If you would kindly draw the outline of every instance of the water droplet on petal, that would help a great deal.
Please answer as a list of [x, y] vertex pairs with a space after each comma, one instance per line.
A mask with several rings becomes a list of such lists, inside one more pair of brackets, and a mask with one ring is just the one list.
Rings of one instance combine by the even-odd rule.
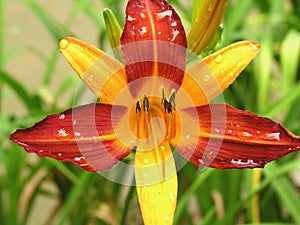
[[240, 67], [244, 64], [240, 61], [238, 61], [237, 64], [238, 67]]
[[60, 114], [59, 116], [59, 120], [64, 120], [65, 118], [65, 114]]
[[176, 27], [177, 26], [177, 22], [175, 21], [171, 23], [171, 26]]
[[173, 205], [176, 203], [176, 200], [173, 192], [170, 192], [169, 195], [171, 202]]
[[224, 132], [228, 135], [229, 135], [233, 134], [233, 130], [229, 129]]
[[127, 21], [132, 25], [139, 23], [138, 22], [138, 21], [135, 17], [128, 15], [127, 17]]
[[166, 221], [170, 221], [172, 219], [168, 216], [165, 216], [164, 219]]
[[88, 80], [92, 82], [94, 79], [94, 78], [93, 74], [89, 74], [88, 76]]
[[169, 41], [174, 42], [179, 33], [180, 33], [179, 30], [175, 29], [173, 29], [172, 32], [173, 37], [171, 37], [173, 38]]
[[64, 50], [68, 47], [70, 43], [69, 40], [65, 39], [62, 39], [59, 44], [60, 48], [60, 49]]
[[75, 156], [74, 161], [80, 164], [85, 164], [86, 163], [85, 159], [86, 158], [82, 156], [80, 157], [76, 157]]
[[71, 139], [71, 137], [69, 133], [64, 129], [66, 128], [62, 128], [58, 130], [57, 131], [54, 135], [55, 137], [56, 138], [60, 140], [66, 140]]
[[249, 46], [255, 50], [256, 51], [258, 51], [260, 49], [259, 45], [253, 42], [251, 42], [250, 41]]
[[266, 139], [271, 140], [281, 141], [280, 140], [280, 133], [278, 132], [276, 133], [267, 133], [266, 135]]
[[147, 27], [143, 26], [138, 32], [139, 36], [142, 38], [144, 38], [148, 36], [148, 31]]
[[240, 139], [249, 140], [253, 138], [253, 135], [250, 133], [246, 131], [239, 131], [238, 133], [237, 131], [237, 135]]
[[58, 153], [57, 156], [58, 161], [59, 160], [63, 160], [64, 158], [62, 153]]
[[157, 22], [162, 22], [166, 20], [168, 18], [166, 17], [171, 17], [172, 15], [172, 10], [165, 10], [167, 11], [163, 11], [156, 13], [154, 13], [154, 16]]
[[220, 54], [219, 53], [215, 59], [215, 62], [219, 64], [220, 63], [223, 61], [223, 56]]
[[146, 19], [147, 21], [147, 15], [144, 13], [140, 13], [140, 18], [145, 21]]
[[205, 82], [209, 81], [210, 77], [210, 75], [207, 75], [207, 74], [203, 76], [203, 81]]
[[144, 164], [149, 164], [150, 161], [148, 160], [150, 159], [144, 158], [143, 160]]

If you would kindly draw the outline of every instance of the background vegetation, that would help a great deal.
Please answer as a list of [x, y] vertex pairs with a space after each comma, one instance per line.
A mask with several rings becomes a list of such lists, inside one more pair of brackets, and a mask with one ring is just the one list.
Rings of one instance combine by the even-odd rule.
[[[125, 1], [113, 0], [54, 0], [49, 2], [40, 0], [0, 0], [0, 225], [48, 224], [70, 224], [74, 225], [87, 224], [142, 224], [135, 189], [109, 181], [95, 173], [85, 172], [73, 165], [46, 158], [39, 158], [33, 154], [29, 154], [8, 140], [10, 134], [17, 128], [30, 126], [48, 114], [61, 111], [72, 106], [73, 99], [79, 80], [58, 52], [58, 41], [65, 36], [75, 36], [105, 50], [109, 49], [108, 41], [102, 15], [103, 7], [109, 7], [118, 17], [119, 22], [123, 25]], [[247, 109], [259, 114], [278, 120], [296, 134], [300, 135], [300, 82], [299, 67], [300, 37], [300, 0], [277, 1], [269, 0], [231, 0], [224, 21], [224, 35], [219, 48], [238, 40], [251, 39], [262, 45], [262, 50], [256, 59], [224, 94], [227, 102], [241, 109]], [[232, 170], [200, 169], [188, 163], [179, 173], [179, 187], [178, 204], [174, 224], [193, 225], [216, 224], [274, 224], [300, 224], [300, 162], [298, 152], [268, 165], [262, 170]], [[190, 25], [192, 3], [184, 0], [169, 0], [181, 16], [187, 29]]]

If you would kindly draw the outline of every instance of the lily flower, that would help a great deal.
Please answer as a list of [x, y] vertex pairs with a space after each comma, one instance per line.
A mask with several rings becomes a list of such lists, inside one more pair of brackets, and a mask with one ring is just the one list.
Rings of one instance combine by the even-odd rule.
[[58, 114], [50, 115], [32, 127], [18, 130], [11, 135], [11, 139], [27, 151], [36, 153], [39, 157], [49, 157], [73, 163], [85, 170], [99, 172], [111, 169], [115, 164], [119, 163], [134, 150], [135, 154], [134, 166], [137, 192], [143, 219], [145, 224], [172, 224], [177, 200], [177, 170], [183, 165], [174, 165], [182, 157], [196, 165], [221, 169], [234, 168], [260, 168], [270, 161], [277, 159], [300, 148], [300, 139], [279, 124], [267, 118], [260, 117], [248, 111], [242, 111], [221, 103], [208, 104], [228, 87], [259, 52], [260, 46], [253, 41], [241, 41], [224, 48], [202, 60], [193, 60], [186, 66], [186, 60], [188, 53], [186, 35], [180, 19], [172, 7], [165, 0], [129, 0], [126, 10], [126, 23], [120, 40], [125, 66], [117, 60], [98, 49], [77, 39], [69, 37], [60, 42], [61, 52], [79, 76], [99, 98], [102, 103], [94, 103], [75, 107]]

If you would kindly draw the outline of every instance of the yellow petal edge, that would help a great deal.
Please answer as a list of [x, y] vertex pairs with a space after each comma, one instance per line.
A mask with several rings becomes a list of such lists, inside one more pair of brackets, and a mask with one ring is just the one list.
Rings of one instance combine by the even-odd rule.
[[205, 58], [201, 61], [193, 65], [187, 69], [181, 86], [183, 91], [187, 91], [195, 106], [207, 104], [213, 99], [225, 90], [228, 86], [232, 84], [242, 71], [257, 55], [260, 49], [260, 45], [252, 41], [240, 41], [226, 47]]
[[60, 42], [60, 50], [72, 68], [76, 71], [79, 76], [88, 86], [100, 99], [102, 103], [107, 103], [112, 104], [116, 98], [119, 93], [119, 91], [127, 85], [125, 70], [124, 66], [117, 60], [111, 57], [105, 53], [98, 49], [93, 46], [79, 40], [71, 37], [64, 38]]

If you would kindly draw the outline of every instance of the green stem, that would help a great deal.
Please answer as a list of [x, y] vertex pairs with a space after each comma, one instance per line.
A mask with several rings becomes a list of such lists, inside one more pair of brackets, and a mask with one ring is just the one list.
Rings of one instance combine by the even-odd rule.
[[133, 176], [132, 184], [129, 189], [126, 197], [123, 210], [122, 215], [120, 222], [120, 225], [125, 225], [129, 207], [132, 197], [133, 194], [135, 189], [134, 181], [134, 177]]
[[[0, 69], [1, 71], [4, 66], [4, 29], [4, 10], [5, 6], [4, 1], [6, 0], [0, 0]], [[0, 80], [0, 112], [2, 112], [2, 98], [3, 100], [2, 91], [2, 83]]]

